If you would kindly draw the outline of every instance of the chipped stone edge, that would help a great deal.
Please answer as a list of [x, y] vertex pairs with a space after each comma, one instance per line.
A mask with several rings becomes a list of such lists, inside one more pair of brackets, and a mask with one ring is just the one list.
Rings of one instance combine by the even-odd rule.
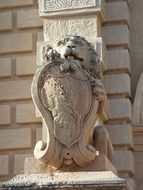
[[76, 187], [74, 188], [79, 188], [84, 186], [89, 188], [98, 187], [106, 189], [111, 188], [113, 187], [118, 189], [122, 188], [126, 189], [127, 185], [125, 179], [122, 179], [113, 174], [112, 172], [108, 171], [105, 171], [101, 172], [75, 172], [67, 173], [69, 172], [62, 173], [32, 174], [24, 174], [18, 175], [6, 182], [0, 183], [0, 189], [4, 190], [7, 189], [12, 190], [10, 189], [22, 188], [26, 189], [31, 188], [29, 189], [47, 188], [49, 189], [54, 188], [62, 188], [60, 189], [67, 188], [71, 188]]

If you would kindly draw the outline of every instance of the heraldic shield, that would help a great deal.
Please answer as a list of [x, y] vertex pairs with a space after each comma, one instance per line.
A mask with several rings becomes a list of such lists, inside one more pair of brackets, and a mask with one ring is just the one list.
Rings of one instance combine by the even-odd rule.
[[41, 141], [37, 142], [34, 152], [35, 157], [41, 162], [52, 166], [56, 168], [60, 168], [64, 164], [69, 165], [74, 162], [80, 166], [83, 167], [95, 159], [96, 155], [96, 151], [93, 145], [92, 138], [93, 133], [96, 121], [97, 121], [97, 114], [99, 107], [99, 101], [93, 93], [91, 83], [91, 77], [87, 71], [83, 69], [79, 63], [79, 61], [70, 56], [64, 59], [60, 56], [54, 52], [54, 58], [48, 60], [41, 66], [37, 70], [34, 77], [32, 85], [32, 98], [36, 107], [42, 118], [43, 122], [43, 136]]

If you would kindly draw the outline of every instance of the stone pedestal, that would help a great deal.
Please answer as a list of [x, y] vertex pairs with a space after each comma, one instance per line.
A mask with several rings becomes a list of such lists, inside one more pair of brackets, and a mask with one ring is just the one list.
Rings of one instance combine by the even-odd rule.
[[0, 184], [0, 190], [45, 190], [54, 189], [61, 190], [59, 189], [65, 190], [69, 189], [74, 190], [81, 189], [88, 190], [92, 189], [93, 190], [127, 190], [126, 184], [125, 180], [120, 178], [116, 176], [111, 172], [73, 172], [69, 173], [65, 172], [64, 173], [34, 174], [27, 174], [19, 175], [10, 180], [10, 181], [3, 183]]
[[28, 174], [35, 174], [53, 172], [76, 172], [85, 171], [89, 172], [98, 171], [111, 171], [116, 175], [117, 175], [117, 171], [113, 164], [110, 161], [105, 155], [100, 155], [96, 157], [95, 161], [92, 162], [85, 167], [80, 167], [76, 164], [73, 164], [69, 166], [65, 166], [65, 165], [60, 168], [60, 170], [54, 170], [54, 168], [47, 167], [46, 165], [42, 164], [33, 157], [26, 158], [25, 161], [25, 167], [24, 165], [25, 173]]

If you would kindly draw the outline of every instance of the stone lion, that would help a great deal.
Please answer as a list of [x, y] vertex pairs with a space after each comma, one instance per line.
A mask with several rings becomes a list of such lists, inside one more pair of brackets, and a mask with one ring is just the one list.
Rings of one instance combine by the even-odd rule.
[[[74, 60], [81, 67], [88, 77], [91, 85], [92, 92], [96, 97], [99, 101], [99, 116], [103, 110], [104, 109], [106, 109], [107, 101], [106, 95], [102, 81], [102, 74], [100, 60], [98, 55], [94, 48], [87, 40], [82, 37], [69, 35], [64, 38], [57, 43], [54, 49], [52, 47], [48, 46], [45, 47], [44, 55], [44, 59], [54, 60], [55, 59], [61, 59], [63, 63], [61, 66], [62, 71], [70, 69], [70, 70], [74, 70]], [[101, 154], [105, 154], [111, 160], [112, 160], [113, 150], [112, 144], [108, 133], [104, 126], [97, 126], [94, 131], [93, 138], [93, 143], [97, 150], [99, 150]], [[69, 65], [67, 60], [69, 59], [73, 64]]]

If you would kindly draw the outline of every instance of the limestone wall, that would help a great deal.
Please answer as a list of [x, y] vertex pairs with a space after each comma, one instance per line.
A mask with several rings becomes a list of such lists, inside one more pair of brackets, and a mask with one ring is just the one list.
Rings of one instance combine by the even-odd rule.
[[131, 75], [130, 62], [131, 58], [130, 51], [130, 19], [129, 2], [120, 0], [121, 1], [107, 1], [107, 19], [102, 28], [102, 33], [108, 52], [108, 62], [109, 66], [107, 71], [104, 76], [105, 82], [110, 81], [109, 83], [110, 91], [107, 90], [110, 103], [110, 116], [106, 126], [109, 131], [115, 150], [115, 154], [114, 163], [118, 170], [120, 176], [126, 178], [130, 189], [135, 189], [133, 177], [134, 175], [134, 157], [132, 149], [133, 148], [132, 131], [131, 121], [132, 119], [132, 105], [130, 100], [131, 94], [131, 85], [130, 87], [131, 82], [130, 73]]
[[30, 91], [31, 85], [31, 81], [36, 67], [35, 65], [36, 41], [43, 39], [42, 32], [42, 23], [39, 17], [38, 12], [37, 6], [37, 1], [29, 0], [0, 0], [0, 180], [6, 179], [11, 177], [16, 174], [23, 172], [23, 166], [24, 158], [28, 155], [32, 153], [36, 139], [39, 133], [40, 122], [35, 116], [34, 106], [31, 99], [31, 95]]

